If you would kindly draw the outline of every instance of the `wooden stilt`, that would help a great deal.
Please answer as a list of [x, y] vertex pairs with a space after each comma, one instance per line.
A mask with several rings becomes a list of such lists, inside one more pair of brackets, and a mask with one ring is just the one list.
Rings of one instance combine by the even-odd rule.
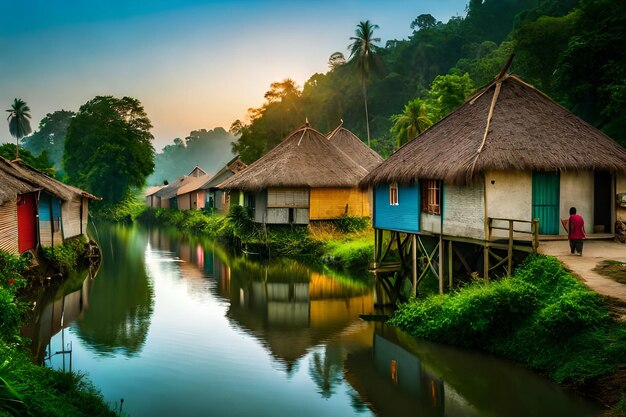
[[486, 241], [484, 248], [484, 270], [483, 272], [485, 281], [489, 282], [489, 247], [487, 242]]
[[448, 243], [448, 251], [447, 249], [448, 255], [448, 266], [449, 286], [449, 290], [452, 289], [453, 285], [453, 255], [452, 244], [452, 240], [449, 240]]
[[412, 270], [412, 286], [413, 296], [416, 297], [417, 293], [417, 241], [416, 236], [414, 233], [412, 236], [411, 248]]
[[509, 221], [509, 232], [508, 253], [508, 260], [507, 271], [507, 275], [509, 278], [512, 274], [513, 249], [513, 221]]
[[439, 234], [439, 252], [438, 267], [439, 289], [440, 294], [443, 294], [444, 290], [443, 279], [444, 249], [443, 239], [442, 234]]

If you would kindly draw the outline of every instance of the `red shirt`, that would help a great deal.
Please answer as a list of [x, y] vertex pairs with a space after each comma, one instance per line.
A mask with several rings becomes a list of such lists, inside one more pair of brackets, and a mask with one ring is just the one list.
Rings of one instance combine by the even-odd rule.
[[575, 239], [585, 239], [584, 225], [584, 221], [582, 217], [578, 214], [574, 214], [569, 216], [569, 228], [568, 239], [572, 240]]

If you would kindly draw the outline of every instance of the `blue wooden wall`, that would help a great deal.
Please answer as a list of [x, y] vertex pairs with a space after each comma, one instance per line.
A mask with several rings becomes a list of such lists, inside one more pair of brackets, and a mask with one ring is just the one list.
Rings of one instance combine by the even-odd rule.
[[419, 183], [408, 186], [398, 186], [398, 205], [391, 206], [389, 203], [389, 184], [379, 186], [374, 189], [374, 227], [378, 229], [382, 229], [416, 233], [419, 232], [420, 204], [420, 194]]
[[52, 204], [52, 215], [53, 219], [61, 219], [61, 203], [59, 199], [42, 193], [42, 195], [39, 201], [39, 221], [51, 221], [50, 213], [50, 204]]

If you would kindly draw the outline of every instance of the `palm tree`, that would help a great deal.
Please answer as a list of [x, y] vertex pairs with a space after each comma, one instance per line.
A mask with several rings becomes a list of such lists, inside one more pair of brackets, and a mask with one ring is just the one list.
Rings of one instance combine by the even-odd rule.
[[390, 120], [394, 123], [391, 128], [391, 132], [396, 138], [398, 148], [420, 134], [432, 125], [432, 116], [428, 111], [426, 101], [418, 98], [416, 98], [405, 105], [403, 113], [390, 116]]
[[16, 138], [16, 159], [19, 159], [19, 142], [21, 138], [31, 133], [31, 128], [29, 119], [31, 118], [29, 106], [22, 99], [15, 98], [13, 103], [10, 109], [6, 110], [10, 114], [7, 118], [9, 125], [9, 130], [11, 135]]
[[364, 99], [368, 145], [370, 147], [370, 136], [366, 83], [370, 75], [370, 70], [378, 65], [377, 57], [375, 54], [378, 48], [374, 43], [380, 42], [380, 38], [373, 38], [374, 30], [379, 28], [377, 24], [373, 24], [368, 20], [359, 22], [355, 31], [355, 37], [349, 38], [354, 42], [349, 46], [350, 52], [350, 58], [352, 62], [355, 62], [360, 76], [362, 90]]

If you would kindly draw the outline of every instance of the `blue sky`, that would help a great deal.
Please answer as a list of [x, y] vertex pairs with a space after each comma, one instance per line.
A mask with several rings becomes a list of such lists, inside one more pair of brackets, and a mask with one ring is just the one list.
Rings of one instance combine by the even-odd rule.
[[[96, 95], [132, 96], [142, 101], [154, 126], [155, 147], [158, 151], [175, 137], [185, 137], [191, 130], [221, 126], [228, 128], [235, 119], [244, 118], [248, 108], [261, 105], [270, 83], [291, 77], [301, 85], [315, 72], [326, 72], [328, 56], [337, 50], [347, 54], [347, 46], [358, 22], [367, 19], [381, 26], [376, 35], [382, 38], [382, 46], [388, 39], [401, 39], [410, 36], [410, 23], [419, 14], [428, 13], [445, 22], [453, 15], [463, 15], [467, 0], [399, 0], [377, 1], [368, 0], [266, 1], [255, 0], [223, 1], [110, 0], [106, 1], [68, 0], [36, 1], [3, 3], [0, 18], [0, 48], [3, 58], [0, 68], [0, 101], [7, 109], [15, 96], [24, 99], [30, 105], [34, 128], [46, 113], [61, 109], [74, 110]], [[0, 141], [9, 141], [8, 129], [0, 129]]]

